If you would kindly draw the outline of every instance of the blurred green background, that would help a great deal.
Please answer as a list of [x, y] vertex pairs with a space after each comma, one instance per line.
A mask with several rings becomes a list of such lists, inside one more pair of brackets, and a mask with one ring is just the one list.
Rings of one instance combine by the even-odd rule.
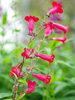
[[[12, 97], [12, 90], [14, 83], [14, 78], [12, 78], [9, 74], [11, 70], [11, 67], [17, 65], [15, 64], [19, 64], [22, 60], [21, 54], [23, 50], [23, 48], [25, 48], [29, 40], [28, 31], [28, 21], [27, 23], [24, 19], [25, 16], [30, 15], [39, 17], [40, 21], [35, 24], [35, 28], [36, 27], [34, 30], [36, 33], [38, 25], [39, 26], [42, 22], [43, 17], [44, 19], [45, 12], [47, 12], [52, 5], [52, 1], [54, 0], [10, 0], [11, 2], [9, 5], [9, 9], [11, 9], [14, 13], [12, 14], [12, 18], [9, 22], [9, 18], [8, 11], [7, 9], [3, 9], [3, 6], [0, 4], [0, 96], [0, 100], [5, 100]], [[28, 79], [35, 80], [36, 80], [38, 86], [39, 85], [41, 86], [37, 88], [36, 89], [32, 94], [27, 94], [23, 100], [75, 100], [75, 10], [74, 12], [75, 6], [75, 0], [62, 0], [63, 9], [62, 22], [59, 22], [64, 25], [66, 25], [64, 26], [70, 25], [70, 28], [66, 36], [71, 38], [66, 41], [65, 45], [59, 42], [54, 41], [46, 40], [42, 45], [40, 49], [40, 54], [42, 50], [43, 52], [44, 53], [50, 55], [52, 52], [53, 51], [55, 55], [55, 59], [53, 63], [51, 64], [50, 69], [50, 74], [52, 78], [50, 83], [49, 86], [43, 86], [43, 82], [41, 82], [41, 81], [31, 77], [31, 74]], [[44, 61], [39, 58], [38, 59], [36, 66], [35, 64], [35, 68], [32, 72], [39, 73], [43, 74], [42, 73], [40, 70], [42, 70], [44, 74], [47, 74], [48, 62], [46, 61]], [[31, 48], [35, 49], [36, 46], [39, 40], [42, 40], [44, 32], [44, 30], [40, 32], [40, 33], [37, 37], [29, 46], [29, 48]], [[24, 72], [26, 68], [30, 65], [31, 60], [27, 60], [24, 64], [23, 71]], [[63, 33], [59, 34], [55, 34], [54, 31], [52, 36], [56, 37], [57, 36], [63, 36]], [[11, 31], [11, 35], [9, 38], [5, 38], [8, 37], [10, 34], [9, 28]], [[60, 49], [57, 49], [58, 46], [61, 46]], [[1, 4], [2, 2], [2, 0], [0, 0], [0, 2]], [[23, 85], [20, 85], [19, 90], [20, 88]], [[48, 87], [49, 93], [47, 90]], [[25, 87], [24, 87], [25, 89], [27, 88]], [[19, 27], [20, 25], [20, 29]]]

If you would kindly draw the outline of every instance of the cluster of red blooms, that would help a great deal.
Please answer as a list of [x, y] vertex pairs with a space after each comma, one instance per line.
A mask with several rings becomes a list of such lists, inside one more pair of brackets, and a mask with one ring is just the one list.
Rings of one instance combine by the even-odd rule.
[[[63, 37], [59, 38], [59, 37], [54, 38], [50, 38], [53, 40], [60, 41], [64, 43], [65, 43], [66, 39], [65, 34], [68, 32], [69, 28], [69, 24], [67, 27], [62, 25], [58, 23], [50, 22], [46, 23], [42, 26], [45, 27], [45, 32], [44, 36], [45, 38], [49, 36], [49, 35], [52, 31], [52, 29], [57, 28], [63, 31], [64, 33]], [[54, 60], [55, 56], [53, 53], [51, 55], [41, 54], [40, 54], [33, 52], [36, 51], [31, 48], [29, 50], [28, 48], [24, 48], [24, 50], [21, 54], [22, 57], [28, 59], [32, 58], [33, 53], [35, 56], [33, 57], [38, 57], [49, 62], [49, 66]], [[26, 15], [25, 20], [29, 22], [28, 28], [29, 32], [28, 35], [32, 36], [33, 34], [34, 26], [34, 22], [36, 22], [40, 19], [34, 16], [27, 16]], [[62, 14], [63, 13], [62, 6], [62, 5], [54, 1], [52, 3], [53, 7], [54, 8], [50, 9], [51, 10], [47, 12], [46, 15], [47, 16], [48, 16], [49, 18], [50, 14], [61, 13]], [[31, 73], [31, 75], [42, 81], [46, 84], [49, 84], [51, 79], [51, 76], [49, 75], [49, 71], [47, 75], [39, 74]], [[24, 75], [21, 71], [21, 67], [19, 66], [17, 67], [13, 67], [11, 68], [12, 72], [10, 72], [10, 74], [13, 78], [15, 75], [16, 73], [16, 75], [18, 78], [18, 80], [21, 76], [25, 76]], [[36, 82], [34, 80], [33, 82], [30, 80], [27, 81], [28, 85], [28, 89], [25, 90], [26, 95], [27, 94], [32, 93], [35, 89]]]

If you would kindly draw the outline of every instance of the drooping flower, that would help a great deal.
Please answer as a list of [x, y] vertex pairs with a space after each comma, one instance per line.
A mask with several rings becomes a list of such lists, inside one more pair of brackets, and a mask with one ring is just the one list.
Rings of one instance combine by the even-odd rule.
[[30, 56], [34, 51], [32, 48], [28, 49], [29, 48], [24, 48], [24, 52], [21, 53], [21, 56], [27, 58], [25, 59], [32, 58]]
[[36, 82], [34, 80], [33, 82], [30, 80], [27, 81], [28, 85], [28, 89], [26, 89], [25, 93], [28, 94], [32, 93], [35, 89]]
[[26, 15], [25, 20], [29, 22], [28, 28], [29, 30], [29, 35], [32, 35], [33, 33], [34, 26], [34, 22], [36, 22], [40, 19], [38, 17], [32, 16], [27, 16]]
[[58, 23], [53, 23], [55, 27], [63, 31], [65, 35], [66, 33], [67, 31], [68, 33], [69, 27], [71, 25], [65, 26], [64, 26]]
[[66, 43], [64, 42], [68, 39], [64, 36], [62, 37], [51, 38], [54, 40], [59, 41], [60, 41], [64, 44]]
[[53, 8], [46, 13], [46, 15], [49, 15], [51, 12], [51, 14], [60, 13], [62, 14], [63, 13], [62, 6], [61, 4], [56, 2], [57, 1], [54, 1], [52, 2]]
[[39, 57], [44, 60], [49, 61], [49, 65], [54, 61], [55, 55], [54, 56], [53, 52], [51, 56], [44, 54], [36, 54], [37, 57]]
[[46, 26], [44, 37], [46, 37], [50, 34], [52, 33], [52, 29], [56, 28], [49, 22], [43, 26]]
[[47, 75], [39, 74], [32, 73], [32, 77], [33, 76], [42, 81], [46, 83], [44, 84], [49, 84], [51, 79], [51, 75], [50, 77], [49, 72]]
[[14, 77], [16, 76], [14, 75], [15, 73], [17, 77], [19, 77], [23, 75], [23, 72], [22, 74], [20, 66], [16, 67], [12, 67], [11, 69], [12, 73], [11, 71], [10, 74], [13, 78]]

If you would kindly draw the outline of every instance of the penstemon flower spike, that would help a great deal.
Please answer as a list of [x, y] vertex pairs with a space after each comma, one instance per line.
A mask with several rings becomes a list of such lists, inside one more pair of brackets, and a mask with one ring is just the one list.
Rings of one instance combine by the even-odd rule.
[[[62, 14], [63, 13], [62, 6], [61, 4], [56, 2], [57, 1], [54, 1], [52, 2], [53, 8], [49, 10], [46, 14], [48, 18], [48, 22], [47, 22], [44, 20], [38, 29], [39, 30], [35, 33], [33, 33], [34, 27], [34, 23], [40, 20], [38, 19], [40, 18], [33, 16], [27, 16], [24, 18], [28, 23], [29, 21], [28, 27], [29, 33], [27, 34], [33, 37], [30, 37], [30, 40], [28, 44], [27, 45], [28, 48], [24, 48], [23, 53], [22, 51], [21, 55], [23, 59], [22, 63], [21, 61], [20, 64], [16, 67], [12, 67], [11, 69], [10, 76], [15, 77], [16, 74], [17, 78], [17, 79], [14, 86], [13, 87], [13, 93], [14, 91], [17, 92], [18, 90], [18, 86], [20, 85], [19, 80], [20, 79], [24, 78], [28, 86], [28, 89], [27, 87], [25, 91], [24, 94], [25, 92], [24, 97], [25, 95], [25, 94], [29, 94], [35, 91], [35, 86], [37, 87], [39, 86], [36, 86], [36, 81], [33, 81], [33, 82], [30, 80], [28, 80], [28, 76], [31, 75], [35, 77], [34, 80], [35, 78], [39, 79], [39, 80], [44, 82], [44, 87], [45, 85], [50, 83], [51, 77], [49, 74], [49, 69], [50, 64], [54, 62], [55, 55], [52, 53], [51, 55], [43, 54], [39, 54], [40, 48], [42, 46], [42, 42], [41, 43], [39, 39], [39, 43], [36, 46], [34, 50], [31, 46], [31, 48], [28, 47], [30, 44], [35, 38], [42, 29], [45, 29], [44, 38], [42, 35], [43, 39], [44, 40], [41, 40], [44, 42], [46, 38], [47, 37], [51, 34], [53, 29], [55, 30], [55, 28], [57, 28], [64, 32], [64, 36], [62, 37], [52, 37], [49, 39], [62, 42], [64, 44], [66, 43], [64, 42], [68, 39], [65, 36], [65, 34], [68, 32], [69, 28], [69, 24], [68, 26], [64, 26], [58, 23], [53, 22], [56, 20], [61, 21], [60, 18], [61, 20], [61, 16], [58, 16], [58, 19], [55, 15], [55, 13], [59, 14], [58, 13]], [[32, 73], [32, 70], [34, 70], [34, 67], [37, 61], [37, 57], [42, 58], [40, 59], [45, 60], [49, 62], [48, 71], [47, 75], [42, 74], [38, 74]], [[22, 70], [24, 63], [28, 58], [28, 60], [31, 59], [31, 65], [27, 65], [30, 67], [26, 68], [26, 69], [24, 73], [23, 74]], [[24, 85], [24, 82], [19, 96], [22, 94], [24, 87], [25, 83]], [[52, 14], [55, 19], [50, 19], [50, 13], [52, 17]], [[16, 92], [13, 97], [13, 100], [17, 100], [15, 99], [16, 97]], [[24, 74], [28, 73], [27, 74], [27, 75]], [[23, 96], [21, 99], [22, 100]]]

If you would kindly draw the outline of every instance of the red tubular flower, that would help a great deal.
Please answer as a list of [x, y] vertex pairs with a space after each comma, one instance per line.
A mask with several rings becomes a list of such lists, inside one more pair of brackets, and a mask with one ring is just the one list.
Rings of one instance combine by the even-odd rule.
[[62, 14], [63, 13], [62, 6], [61, 4], [56, 2], [57, 1], [53, 1], [52, 3], [53, 7], [51, 10], [46, 13], [46, 15], [49, 15], [51, 12], [51, 14], [60, 13]]
[[34, 22], [36, 22], [40, 19], [38, 17], [32, 16], [27, 16], [26, 15], [25, 20], [29, 22], [29, 23], [28, 27], [29, 31], [30, 36], [33, 32], [34, 26]]
[[66, 27], [62, 25], [57, 23], [53, 23], [55, 27], [65, 32], [64, 33], [65, 35], [67, 31], [68, 33], [69, 27], [71, 25], [69, 25]]
[[54, 56], [53, 52], [51, 56], [44, 54], [36, 54], [37, 57], [39, 57], [44, 60], [49, 61], [49, 65], [54, 61], [55, 55]]
[[14, 77], [16, 76], [14, 75], [15, 73], [17, 77], [19, 77], [24, 74], [21, 72], [21, 70], [20, 66], [17, 67], [13, 67], [11, 68], [12, 72], [10, 72], [10, 74], [13, 78]]
[[36, 82], [34, 80], [33, 82], [30, 80], [27, 81], [28, 85], [28, 89], [26, 89], [25, 93], [28, 94], [32, 93], [35, 89]]
[[46, 83], [44, 84], [49, 84], [51, 79], [51, 75], [50, 77], [49, 72], [47, 75], [39, 74], [32, 73], [32, 76], [34, 76], [38, 79], [44, 82]]
[[54, 40], [59, 41], [60, 41], [64, 44], [66, 43], [64, 42], [68, 39], [64, 36], [62, 37], [51, 38]]
[[50, 34], [52, 33], [52, 29], [56, 28], [52, 25], [52, 24], [48, 22], [48, 23], [43, 26], [46, 26], [44, 37], [46, 37]]
[[24, 52], [21, 53], [22, 58], [23, 56], [27, 58], [26, 59], [30, 58], [30, 56], [34, 51], [31, 47], [30, 49], [26, 48], [28, 49], [24, 48]]

